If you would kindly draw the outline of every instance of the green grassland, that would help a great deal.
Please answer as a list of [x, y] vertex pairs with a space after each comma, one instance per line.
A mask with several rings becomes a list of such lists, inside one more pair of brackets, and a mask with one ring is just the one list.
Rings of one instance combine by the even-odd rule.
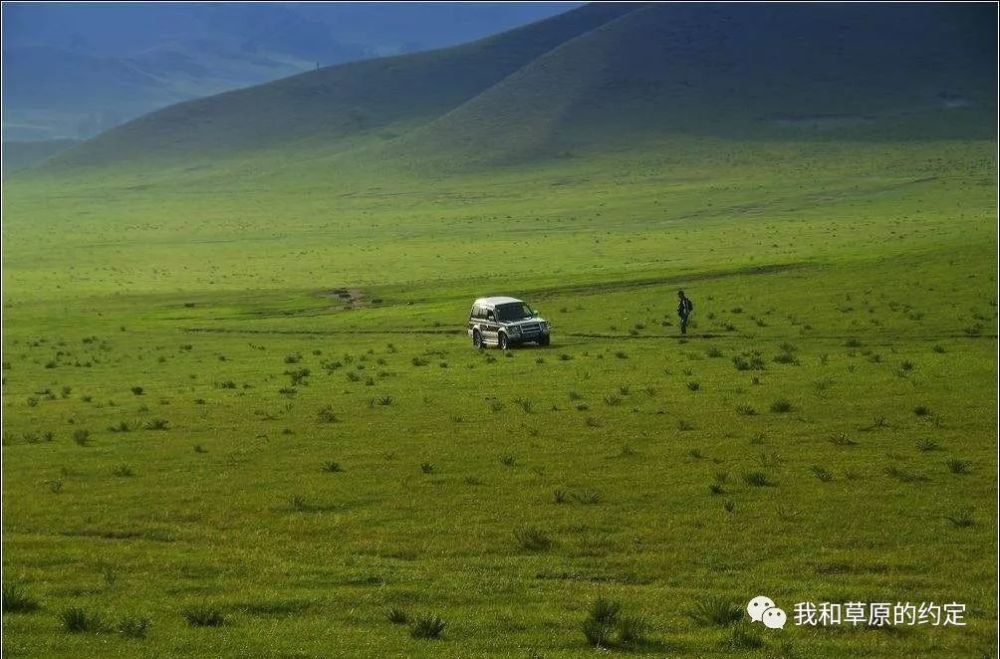
[[[454, 174], [420, 160], [328, 156], [283, 148], [194, 168], [179, 164], [147, 173], [122, 168], [13, 178], [4, 188], [3, 484], [4, 654], [10, 656], [449, 656], [571, 657], [592, 654], [581, 627], [595, 599], [610, 598], [651, 626], [634, 653], [698, 657], [995, 657], [996, 453], [995, 142], [978, 140], [717, 139], [673, 136], [633, 149], [601, 148], [567, 157]], [[691, 612], [710, 597], [740, 605], [764, 592], [789, 610], [797, 601], [956, 601], [968, 604], [966, 627], [765, 629], [697, 621]], [[473, 297], [499, 293], [523, 296], [552, 320], [552, 347], [475, 351], [462, 331]], [[694, 328], [681, 340], [673, 311], [679, 286], [696, 301]], [[437, 614], [447, 623], [440, 640], [411, 637], [412, 621]], [[38, 607], [7, 605], [14, 585]], [[394, 607], [410, 616], [407, 626], [387, 620]], [[347, 305], [334, 291], [350, 288], [357, 298]]]

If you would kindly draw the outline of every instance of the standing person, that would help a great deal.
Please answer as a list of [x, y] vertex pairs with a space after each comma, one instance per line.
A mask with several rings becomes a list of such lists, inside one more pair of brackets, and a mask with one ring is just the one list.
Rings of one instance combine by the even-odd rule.
[[679, 300], [677, 312], [681, 320], [680, 326], [682, 334], [686, 334], [689, 318], [694, 306], [691, 300], [685, 296], [684, 290], [678, 290], [678, 296]]

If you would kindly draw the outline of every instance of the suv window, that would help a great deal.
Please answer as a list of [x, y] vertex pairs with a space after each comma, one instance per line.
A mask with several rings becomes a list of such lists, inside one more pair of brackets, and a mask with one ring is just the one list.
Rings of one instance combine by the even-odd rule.
[[487, 314], [486, 317], [488, 320], [495, 321], [496, 319], [495, 315], [493, 310], [487, 310]]
[[498, 305], [497, 310], [499, 317], [502, 321], [514, 321], [529, 318], [535, 315], [533, 311], [528, 305], [521, 302]]

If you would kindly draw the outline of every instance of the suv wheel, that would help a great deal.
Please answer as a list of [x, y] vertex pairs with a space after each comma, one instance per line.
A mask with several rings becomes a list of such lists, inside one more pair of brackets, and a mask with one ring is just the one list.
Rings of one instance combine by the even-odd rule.
[[546, 336], [541, 337], [538, 342], [539, 347], [540, 346], [549, 346], [550, 344], [550, 336], [546, 335]]
[[506, 334], [502, 332], [498, 334], [498, 347], [502, 350], [507, 350], [509, 346], [508, 338]]
[[476, 349], [481, 349], [483, 346], [482, 336], [479, 330], [474, 330], [472, 339], [473, 345]]

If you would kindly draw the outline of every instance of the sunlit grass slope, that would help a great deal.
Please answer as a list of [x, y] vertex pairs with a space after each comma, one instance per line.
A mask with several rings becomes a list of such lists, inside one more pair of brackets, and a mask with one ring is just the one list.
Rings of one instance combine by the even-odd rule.
[[[280, 169], [265, 161], [221, 164], [204, 180], [169, 169], [142, 186], [125, 173], [96, 185], [48, 177], [7, 186], [4, 233], [4, 575], [40, 608], [5, 615], [5, 654], [27, 656], [455, 656], [578, 656], [591, 652], [580, 626], [597, 597], [613, 598], [651, 624], [641, 650], [691, 656], [955, 657], [987, 653], [994, 632], [995, 311], [994, 145], [978, 142], [877, 143], [745, 142], [675, 138], [637, 152], [444, 178], [352, 170], [332, 159], [325, 168]], [[969, 605], [967, 628], [815, 629], [789, 627], [780, 634], [698, 622], [689, 613], [708, 596], [738, 605], [760, 590], [780, 601], [960, 601]], [[476, 353], [461, 332], [471, 299], [489, 293], [522, 294], [551, 318], [556, 338], [550, 349]], [[438, 614], [447, 623], [441, 640], [417, 639], [386, 616], [395, 607], [414, 620]], [[679, 342], [672, 307], [679, 286], [696, 300], [696, 327]], [[70, 633], [62, 617], [73, 608], [100, 619], [90, 632]], [[143, 640], [120, 632], [124, 620], [140, 621], [152, 622]], [[359, 289], [360, 304], [344, 305], [338, 289]]]

